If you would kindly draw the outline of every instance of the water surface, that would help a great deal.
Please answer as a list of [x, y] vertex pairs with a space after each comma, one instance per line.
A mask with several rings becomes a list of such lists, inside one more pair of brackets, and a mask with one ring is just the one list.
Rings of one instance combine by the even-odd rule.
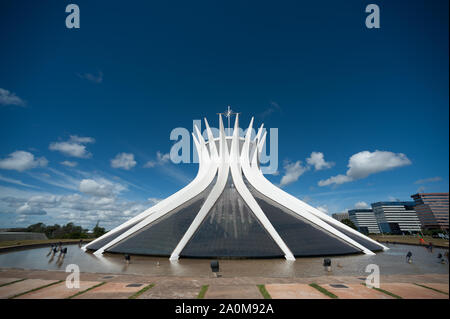
[[[70, 264], [77, 264], [82, 272], [132, 274], [155, 276], [180, 276], [209, 277], [211, 273], [210, 266], [210, 259], [181, 259], [177, 262], [170, 262], [167, 257], [131, 256], [131, 263], [127, 266], [122, 255], [110, 254], [98, 257], [89, 252], [85, 252], [76, 245], [67, 245], [68, 252], [64, 259], [57, 256], [51, 256], [49, 247], [26, 249], [0, 254], [0, 268], [14, 268], [65, 271], [66, 266]], [[381, 275], [400, 274], [423, 274], [430, 273], [449, 274], [449, 263], [441, 264], [436, 256], [440, 253], [445, 254], [445, 249], [435, 248], [430, 253], [425, 247], [406, 245], [388, 244], [389, 250], [380, 252], [373, 256], [359, 255], [329, 257], [332, 261], [332, 274], [338, 276], [366, 276], [365, 269], [368, 264], [378, 264]], [[283, 259], [220, 260], [220, 271], [223, 277], [259, 276], [264, 277], [307, 277], [322, 276], [326, 273], [322, 265], [324, 259], [320, 257], [312, 258], [299, 258], [295, 261], [287, 261]], [[408, 251], [412, 252], [412, 264], [406, 263], [406, 255]]]

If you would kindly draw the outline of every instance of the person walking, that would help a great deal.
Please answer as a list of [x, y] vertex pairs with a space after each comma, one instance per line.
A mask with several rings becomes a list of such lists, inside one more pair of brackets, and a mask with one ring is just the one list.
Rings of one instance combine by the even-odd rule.
[[411, 251], [409, 251], [406, 256], [406, 259], [408, 263], [411, 263], [412, 261], [412, 255]]

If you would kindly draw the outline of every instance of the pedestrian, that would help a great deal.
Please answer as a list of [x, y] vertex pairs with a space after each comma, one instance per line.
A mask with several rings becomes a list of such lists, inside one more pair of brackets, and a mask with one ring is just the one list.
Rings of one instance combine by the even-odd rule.
[[130, 256], [127, 254], [125, 254], [124, 257], [127, 264], [131, 263], [130, 262]]
[[407, 262], [410, 263], [412, 262], [412, 253], [409, 251], [406, 256]]

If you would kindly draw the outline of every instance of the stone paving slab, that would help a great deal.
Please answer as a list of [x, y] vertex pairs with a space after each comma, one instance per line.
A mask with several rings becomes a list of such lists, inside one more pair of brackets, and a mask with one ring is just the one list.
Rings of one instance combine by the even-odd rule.
[[80, 288], [66, 288], [66, 282], [62, 282], [33, 292], [28, 293], [18, 297], [17, 299], [62, 299], [67, 298], [74, 295], [79, 292], [87, 289], [96, 285], [101, 282], [89, 281], [80, 281]]
[[0, 286], [6, 284], [22, 279], [23, 278], [0, 278]]
[[95, 288], [88, 291], [73, 298], [76, 299], [126, 299], [140, 290], [146, 286], [146, 284], [140, 283], [141, 285], [138, 287], [127, 287], [128, 285], [133, 284], [139, 284], [137, 283], [110, 282], [107, 283]]
[[189, 281], [172, 278], [168, 279], [161, 278], [154, 281], [155, 286], [145, 292], [138, 297], [138, 299], [195, 299], [197, 296], [202, 286], [201, 282], [197, 280], [189, 280]]
[[307, 284], [269, 284], [265, 285], [266, 289], [273, 299], [331, 299], [316, 289], [312, 287]]
[[6, 286], [0, 287], [0, 299], [4, 299], [9, 298], [18, 294], [34, 289], [50, 284], [56, 282], [56, 280], [52, 280], [30, 279], [25, 279], [27, 280], [22, 281], [12, 284]]
[[209, 286], [209, 287], [205, 295], [205, 299], [264, 299], [260, 292], [256, 285], [221, 285], [213, 284]]
[[449, 293], [449, 286], [448, 284], [438, 283], [419, 283], [419, 284], [432, 288], [437, 289], [444, 292]]
[[380, 288], [395, 294], [405, 299], [448, 299], [450, 296], [425, 288], [421, 287], [411, 283], [386, 283], [380, 285]]
[[345, 287], [339, 288], [330, 284], [322, 284], [321, 286], [335, 295], [340, 299], [395, 299], [395, 298], [377, 290], [369, 288], [361, 284], [346, 284], [340, 284]]

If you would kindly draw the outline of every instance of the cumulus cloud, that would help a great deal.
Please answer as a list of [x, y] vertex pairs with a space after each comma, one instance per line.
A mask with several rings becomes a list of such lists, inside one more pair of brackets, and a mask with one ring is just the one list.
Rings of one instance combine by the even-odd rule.
[[435, 182], [441, 181], [442, 179], [442, 178], [438, 176], [436, 177], [428, 178], [424, 179], [420, 179], [414, 182], [416, 183], [413, 184], [421, 184]]
[[85, 79], [89, 81], [94, 83], [99, 84], [103, 82], [103, 73], [102, 71], [98, 71], [97, 74], [89, 73], [79, 73], [77, 74], [80, 78]]
[[16, 213], [20, 215], [46, 215], [47, 213], [46, 211], [37, 207], [31, 206], [27, 203], [24, 204], [17, 209]]
[[301, 161], [297, 161], [293, 163], [287, 161], [284, 163], [284, 167], [285, 173], [282, 177], [280, 182], [280, 186], [284, 186], [294, 182], [298, 180], [298, 179], [302, 174], [308, 170], [308, 168], [304, 166], [303, 165]]
[[97, 180], [91, 179], [85, 179], [81, 180], [79, 187], [79, 191], [83, 193], [98, 197], [112, 197], [127, 189], [126, 187], [118, 183], [112, 182], [106, 179], [102, 178]]
[[49, 161], [45, 157], [35, 158], [33, 154], [29, 152], [23, 151], [15, 151], [3, 159], [0, 159], [0, 169], [12, 170], [16, 170], [22, 172], [22, 171], [37, 167], [43, 167], [47, 165]]
[[157, 157], [155, 161], [148, 161], [144, 166], [144, 167], [149, 168], [154, 167], [158, 165], [162, 165], [170, 161], [170, 155], [171, 154], [167, 153], [164, 154], [159, 151], [157, 151]]
[[101, 225], [109, 229], [122, 223], [155, 204], [159, 199], [155, 198], [151, 198], [141, 201], [134, 201], [122, 200], [116, 197], [109, 197], [87, 196], [78, 194], [60, 195], [56, 195], [45, 193], [40, 193], [32, 195], [24, 196], [17, 195], [4, 197], [0, 197], [0, 211], [14, 213], [18, 214], [22, 219], [18, 221], [20, 224], [27, 215], [47, 215], [41, 217], [41, 221], [47, 224], [64, 224], [70, 222], [74, 222], [80, 224], [84, 227], [92, 227], [100, 220]]
[[309, 158], [306, 159], [306, 161], [309, 165], [314, 166], [315, 170], [320, 170], [332, 167], [335, 164], [332, 162], [326, 162], [324, 158], [324, 154], [321, 152], [312, 152]]
[[385, 151], [380, 151], [376, 150], [375, 152], [363, 151], [353, 155], [350, 157], [348, 165], [349, 168], [345, 175], [340, 174], [318, 182], [318, 186], [325, 186], [333, 184], [341, 184], [368, 177], [369, 175], [412, 164], [411, 161], [402, 153], [396, 153]]
[[134, 159], [134, 154], [130, 153], [118, 153], [115, 158], [111, 160], [111, 167], [116, 168], [123, 168], [121, 169], [129, 170], [134, 167], [137, 163]]
[[358, 209], [362, 209], [369, 208], [369, 206], [366, 202], [362, 201], [358, 201], [360, 202], [355, 203], [355, 208]]
[[79, 164], [77, 162], [71, 161], [66, 161], [68, 160], [64, 161], [59, 163], [61, 164], [68, 167], [75, 167]]
[[93, 155], [87, 151], [85, 144], [94, 143], [96, 139], [89, 137], [79, 137], [75, 135], [71, 135], [68, 141], [60, 142], [53, 142], [49, 145], [49, 149], [53, 151], [58, 151], [62, 153], [67, 156], [75, 157], [80, 158], [89, 158]]
[[13, 93], [5, 89], [1, 88], [0, 89], [0, 105], [9, 105], [24, 106], [27, 104], [22, 99]]

